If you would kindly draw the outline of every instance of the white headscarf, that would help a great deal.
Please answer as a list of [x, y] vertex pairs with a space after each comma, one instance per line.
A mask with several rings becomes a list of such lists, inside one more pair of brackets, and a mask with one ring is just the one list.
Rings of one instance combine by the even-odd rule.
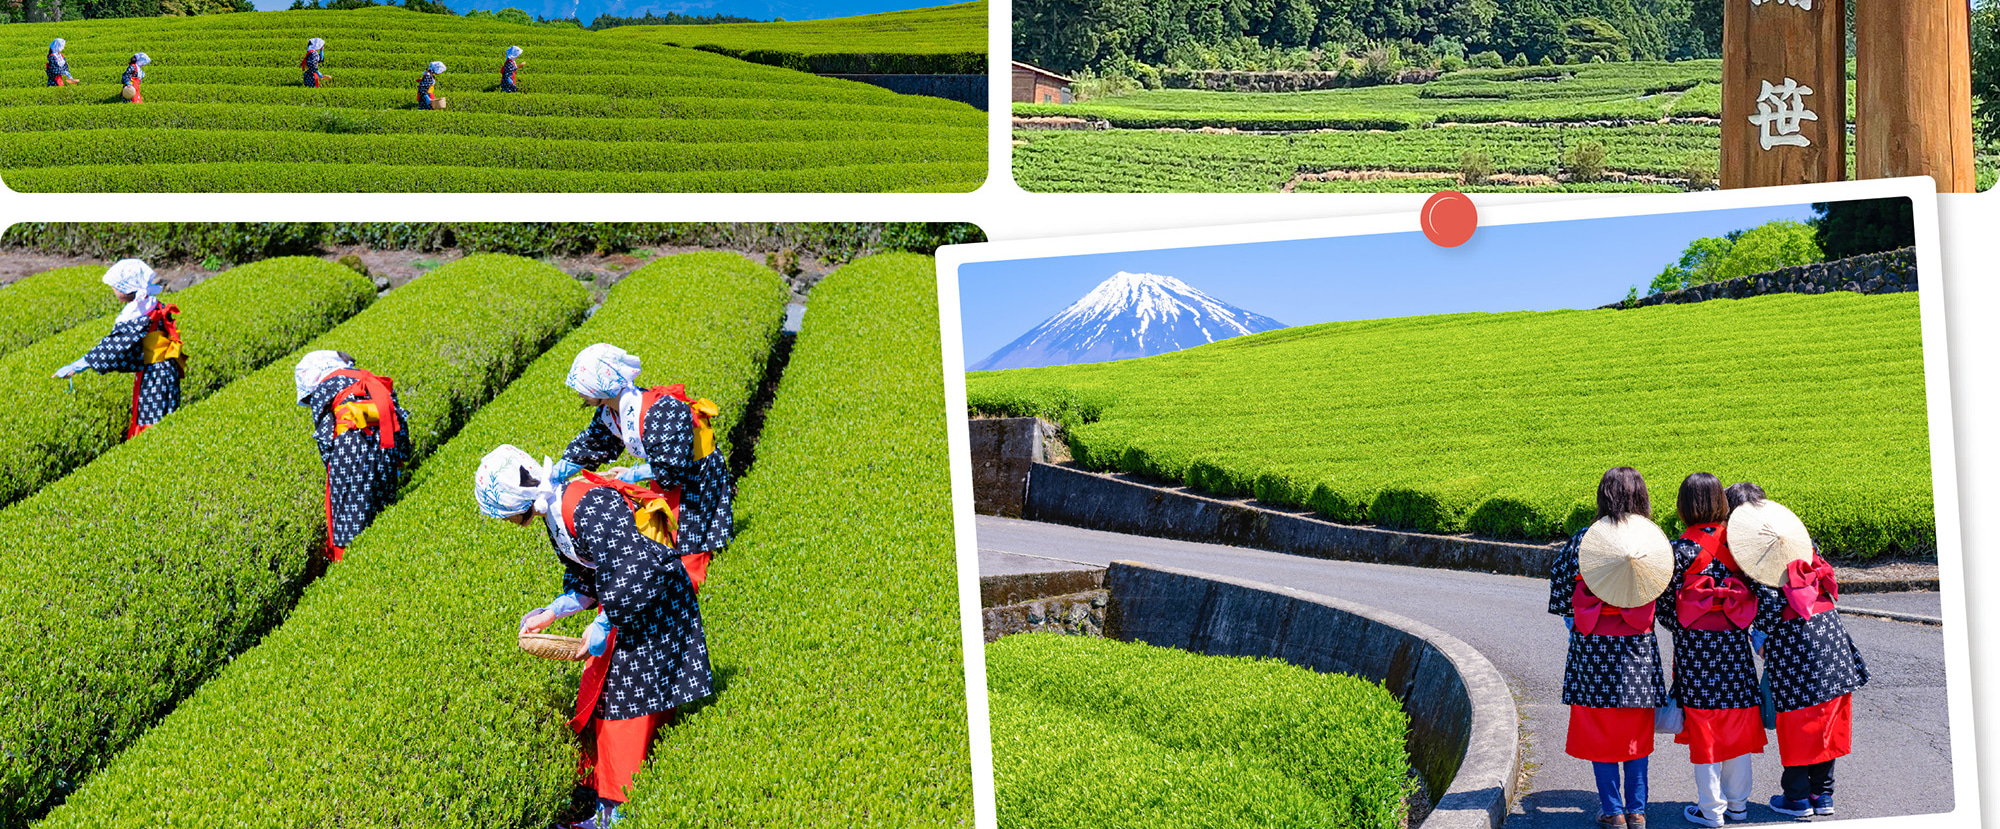
[[62, 51], [66, 48], [66, 40], [61, 38], [56, 38], [51, 41], [49, 49], [50, 53], [58, 53]]
[[447, 71], [446, 65], [440, 61], [432, 61], [428, 68], [430, 73], [435, 74], [440, 74]]
[[143, 316], [152, 310], [158, 301], [152, 296], [160, 291], [152, 283], [156, 272], [143, 261], [136, 259], [122, 259], [110, 266], [102, 277], [102, 282], [120, 294], [135, 294], [134, 299], [121, 310], [115, 322], [120, 323]]
[[341, 358], [338, 352], [327, 350], [308, 352], [294, 368], [296, 400], [303, 406], [316, 387], [334, 371], [353, 367], [353, 363]]
[[565, 382], [568, 387], [586, 397], [602, 399], [617, 398], [627, 392], [636, 390], [635, 381], [641, 370], [641, 359], [613, 345], [599, 343], [586, 348], [575, 357]]
[[324, 48], [325, 43], [323, 39], [315, 37], [310, 39], [308, 43], [308, 51], [318, 51]]
[[[545, 513], [552, 512], [558, 495], [549, 470], [553, 460], [545, 457], [539, 464], [525, 452], [511, 445], [502, 445], [485, 456], [476, 472], [474, 496], [482, 512], [489, 517], [508, 518], [536, 508]], [[519, 484], [523, 470], [541, 483], [537, 486], [526, 487]]]
[[521, 47], [515, 46], [509, 46], [505, 53], [507, 58], [518, 58], [522, 53]]

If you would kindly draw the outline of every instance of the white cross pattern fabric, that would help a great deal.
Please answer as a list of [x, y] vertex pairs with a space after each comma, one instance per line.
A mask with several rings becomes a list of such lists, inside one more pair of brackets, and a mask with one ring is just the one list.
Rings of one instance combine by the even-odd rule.
[[[1674, 663], [1672, 696], [1683, 707], [1711, 710], [1753, 708], [1762, 704], [1748, 630], [1709, 631], [1680, 628], [1676, 608], [1686, 572], [1700, 553], [1700, 546], [1691, 540], [1676, 538], [1673, 542], [1676, 565], [1667, 598], [1660, 603], [1657, 618], [1672, 634]], [[1719, 581], [1730, 573], [1719, 560], [1712, 559], [1704, 572]]]
[[[1588, 635], [1572, 632], [1569, 638], [1561, 703], [1596, 708], [1650, 708], [1664, 706], [1667, 696], [1657, 637], [1651, 630], [1642, 634], [1629, 636]], [[1573, 592], [1578, 579], [1578, 548], [1585, 530], [1575, 533], [1553, 559], [1550, 574], [1551, 593], [1549, 613], [1563, 617], [1573, 617]]]
[[[675, 547], [676, 554], [720, 551], [733, 539], [733, 480], [726, 459], [719, 450], [698, 461], [692, 458], [694, 429], [691, 406], [670, 396], [662, 396], [646, 411], [640, 431], [642, 455], [663, 487], [682, 489], [680, 528]], [[600, 411], [565, 449], [563, 459], [593, 470], [620, 457], [628, 448], [626, 438], [619, 432], [618, 419]]]
[[143, 316], [114, 324], [111, 332], [89, 351], [83, 359], [90, 369], [103, 373], [137, 373], [138, 424], [150, 426], [159, 422], [167, 415], [178, 409], [182, 401], [181, 387], [182, 373], [177, 361], [165, 361], [149, 364], [141, 362], [141, 345], [150, 325], [149, 319]]
[[565, 568], [564, 588], [597, 599], [617, 632], [596, 717], [609, 720], [624, 719], [665, 711], [712, 695], [713, 683], [704, 630], [693, 586], [679, 558], [670, 549], [638, 533], [632, 509], [617, 492], [604, 486], [585, 493], [574, 509], [576, 532], [573, 543], [585, 549], [598, 566], [591, 571], [558, 554]]
[[1844, 628], [1836, 611], [1826, 611], [1807, 619], [1783, 619], [1786, 604], [1781, 590], [1753, 582], [1750, 586], [1759, 599], [1756, 626], [1767, 633], [1765, 644], [1765, 670], [1777, 711], [1801, 710], [1848, 694], [1866, 685], [1870, 678], [1864, 660]]
[[[330, 514], [331, 544], [344, 547], [350, 544], [392, 500], [400, 484], [403, 466], [412, 451], [406, 428], [397, 430], [393, 449], [383, 450], [376, 430], [351, 430], [336, 436], [337, 421], [331, 406], [334, 397], [357, 381], [349, 377], [331, 377], [316, 385], [306, 401], [313, 418], [315, 439], [326, 467]], [[408, 413], [400, 405], [396, 392], [391, 393], [399, 423], [408, 423]]]

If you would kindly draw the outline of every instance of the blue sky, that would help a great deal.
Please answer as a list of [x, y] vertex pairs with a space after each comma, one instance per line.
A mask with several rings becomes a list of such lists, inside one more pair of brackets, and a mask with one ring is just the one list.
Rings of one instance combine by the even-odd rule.
[[[620, 16], [638, 16], [649, 10], [656, 13], [676, 12], [691, 15], [727, 14], [765, 20], [782, 17], [788, 20], [806, 20], [849, 16], [944, 5], [953, 0], [445, 0], [447, 6], [461, 14], [472, 9], [496, 10], [509, 7], [522, 9], [530, 14], [553, 18], [574, 14], [587, 23], [600, 13], [608, 13]], [[259, 10], [282, 10], [291, 6], [291, 0], [252, 0]]]
[[961, 307], [979, 310], [962, 315], [966, 362], [975, 363], [1062, 310], [1117, 271], [1171, 275], [1223, 301], [1292, 326], [1334, 321], [1479, 311], [1545, 310], [1594, 307], [1622, 299], [1631, 285], [1645, 288], [1693, 240], [1782, 219], [1811, 219], [1810, 205], [1785, 206], [1483, 227], [1464, 246], [1447, 249], [1431, 243], [1419, 232], [974, 263], [959, 267]]

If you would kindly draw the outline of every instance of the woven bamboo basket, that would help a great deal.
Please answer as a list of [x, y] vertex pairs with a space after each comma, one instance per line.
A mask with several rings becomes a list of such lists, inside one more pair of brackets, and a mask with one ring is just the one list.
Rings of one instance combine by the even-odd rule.
[[579, 661], [577, 653], [583, 642], [581, 638], [539, 633], [521, 633], [518, 640], [519, 646], [530, 654], [541, 658], [564, 661]]

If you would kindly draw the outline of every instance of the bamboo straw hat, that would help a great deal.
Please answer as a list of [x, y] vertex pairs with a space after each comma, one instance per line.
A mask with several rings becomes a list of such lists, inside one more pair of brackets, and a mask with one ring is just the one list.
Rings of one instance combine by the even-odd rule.
[[1670, 581], [1674, 564], [1671, 542], [1657, 525], [1642, 516], [1627, 515], [1599, 519], [1584, 534], [1578, 547], [1579, 571], [1582, 579], [1593, 595], [1608, 604], [1623, 608], [1639, 607], [1658, 599]]
[[577, 661], [581, 658], [576, 655], [583, 642], [581, 638], [539, 633], [521, 633], [518, 640], [519, 646], [530, 654], [541, 658], [564, 661]]
[[1813, 546], [1805, 525], [1791, 510], [1772, 500], [1759, 500], [1742, 504], [1733, 510], [1727, 524], [1727, 541], [1730, 552], [1745, 575], [1764, 585], [1778, 587], [1784, 584], [1787, 568], [1794, 561], [1812, 561]]

